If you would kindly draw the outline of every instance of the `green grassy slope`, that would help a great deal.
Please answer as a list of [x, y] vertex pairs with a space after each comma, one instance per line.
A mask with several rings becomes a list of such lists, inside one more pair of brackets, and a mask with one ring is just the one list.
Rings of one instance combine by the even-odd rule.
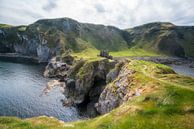
[[[84, 23], [80, 23], [72, 19], [66, 18], [60, 18], [56, 19], [48, 19], [40, 20], [34, 23], [27, 26], [9, 27], [6, 28], [2, 26], [0, 29], [3, 32], [0, 35], [0, 48], [7, 48], [0, 50], [0, 52], [17, 52], [13, 46], [20, 46], [20, 48], [28, 49], [28, 55], [32, 54], [36, 55], [37, 51], [36, 50], [37, 44], [49, 46], [48, 47], [53, 50], [59, 48], [61, 49], [55, 53], [58, 55], [64, 54], [68, 51], [73, 54], [80, 55], [91, 57], [97, 56], [100, 50], [105, 50], [115, 52], [128, 50], [128, 44], [125, 36], [123, 35], [128, 35], [128, 33], [115, 27], [100, 25], [90, 24]], [[30, 50], [29, 48], [34, 48]], [[21, 54], [26, 54], [25, 52]]]
[[181, 56], [194, 57], [194, 50], [193, 48], [194, 44], [194, 40], [193, 36], [194, 32], [194, 27], [192, 26], [177, 26], [171, 23], [159, 22], [155, 22], [157, 23], [152, 23], [146, 24], [129, 29], [127, 29], [130, 35], [131, 42], [135, 47], [144, 49], [145, 50], [159, 52], [167, 55], [176, 56]]
[[74, 52], [80, 52], [86, 49], [93, 49], [102, 50], [117, 51], [122, 50], [127, 48], [127, 44], [122, 35], [122, 31], [117, 28], [101, 25], [90, 24], [80, 23], [72, 19], [66, 18], [63, 18], [59, 19], [52, 19], [40, 20], [28, 26], [26, 30], [30, 35], [38, 34], [41, 33], [41, 37], [45, 38], [50, 46], [56, 46], [57, 43], [61, 43], [63, 46], [64, 50], [70, 49]]
[[[151, 23], [125, 30], [121, 30], [115, 27], [100, 25], [81, 23], [72, 19], [66, 18], [59, 18], [57, 19], [46, 19], [40, 20], [32, 24], [25, 26], [11, 27], [7, 25], [0, 24], [0, 28], [4, 33], [0, 34], [0, 48], [3, 48], [0, 52], [15, 52], [13, 45], [17, 45], [23, 48], [31, 48], [27, 54], [32, 54], [36, 56], [37, 52], [35, 48], [32, 48], [39, 46], [35, 43], [48, 46], [52, 51], [60, 47], [60, 51], [54, 52], [58, 55], [66, 53], [68, 51], [77, 56], [89, 58], [97, 56], [100, 50], [106, 50], [110, 52], [114, 56], [151, 56], [166, 55], [183, 57], [185, 56], [190, 57], [194, 57], [194, 46], [193, 42], [194, 27], [176, 26], [170, 23]], [[36, 44], [33, 47], [32, 43]]]
[[11, 27], [13, 26], [6, 24], [0, 24], [0, 28], [4, 28]]
[[133, 98], [119, 107], [107, 114], [89, 120], [85, 120], [74, 122], [64, 123], [53, 118], [44, 117], [40, 117], [21, 120], [16, 118], [4, 117], [0, 118], [0, 127], [5, 129], [10, 128], [16, 128], [49, 129], [90, 129], [88, 128], [97, 129], [156, 129], [194, 129], [193, 121], [194, 123], [194, 78], [178, 75], [170, 68], [167, 66], [144, 61], [138, 61], [132, 60], [126, 65], [128, 69], [132, 69], [136, 71], [133, 77], [133, 81], [132, 90], [139, 88], [143, 90], [142, 94]]

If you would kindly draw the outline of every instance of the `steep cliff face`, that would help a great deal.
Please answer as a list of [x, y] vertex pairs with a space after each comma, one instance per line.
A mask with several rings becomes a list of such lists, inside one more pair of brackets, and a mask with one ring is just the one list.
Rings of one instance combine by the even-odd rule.
[[118, 51], [127, 48], [127, 43], [124, 35], [128, 32], [126, 32], [114, 27], [99, 25], [80, 23], [74, 20], [67, 18], [62, 18], [58, 19], [50, 19], [40, 20], [32, 24], [27, 26], [9, 27], [0, 27], [0, 53], [19, 53], [25, 55], [34, 56], [38, 57], [40, 61], [47, 61], [53, 56], [57, 55], [61, 55], [67, 51], [74, 52], [81, 52], [84, 50], [91, 48], [95, 50], [103, 50]]
[[[147, 94], [153, 94], [158, 90], [163, 92], [166, 87], [165, 85], [172, 87], [181, 86], [183, 83], [188, 88], [193, 86], [193, 79], [189, 77], [184, 77], [175, 73], [170, 67], [160, 64], [151, 63], [151, 62], [133, 60], [111, 61], [106, 59], [83, 60], [81, 59], [74, 61], [73, 65], [68, 65], [68, 70], [67, 67], [60, 67], [60, 63], [56, 64], [56, 68], [53, 69], [55, 74], [61, 77], [60, 81], [65, 82], [64, 91], [65, 96], [67, 97], [63, 102], [64, 106], [72, 105], [76, 105], [81, 112], [82, 113], [91, 117], [94, 117], [98, 115], [105, 114], [109, 112], [122, 105], [127, 103], [135, 98], [141, 97]], [[49, 74], [53, 75], [51, 71]]]
[[126, 63], [121, 69], [119, 72], [119, 73], [115, 79], [114, 79], [112, 83], [109, 83], [100, 95], [98, 102], [98, 103], [95, 104], [95, 106], [97, 110], [100, 114], [104, 114], [109, 112], [125, 102], [126, 102], [131, 98], [138, 94], [133, 88], [132, 90], [132, 86], [134, 82], [134, 75], [135, 71], [132, 69], [128, 69]]
[[146, 50], [150, 50], [162, 53], [168, 55], [182, 57], [194, 57], [194, 27], [192, 26], [177, 26], [171, 23], [165, 23], [159, 22], [157, 23], [151, 23], [136, 27], [126, 30], [129, 32], [130, 36], [130, 41], [133, 45], [131, 46], [134, 46], [138, 48], [142, 48]]
[[[29, 30], [28, 30], [26, 26], [22, 26], [18, 27], [12, 27], [2, 28], [0, 29], [2, 33], [0, 35], [0, 53], [17, 53], [23, 55], [34, 57], [38, 57], [38, 59], [41, 63], [42, 62], [48, 61], [48, 60], [52, 54], [53, 50], [47, 46], [47, 42], [41, 37], [39, 33], [34, 33]], [[32, 37], [33, 35], [33, 39]]]
[[194, 27], [186, 27], [176, 26], [170, 23], [153, 23], [147, 24], [130, 29], [126, 30], [121, 30], [115, 27], [109, 26], [90, 24], [84, 23], [80, 23], [72, 19], [66, 18], [60, 18], [58, 19], [48, 19], [40, 20], [34, 23], [27, 26], [16, 26], [18, 27], [2, 25], [0, 27], [0, 53], [17, 53], [34, 57], [38, 57], [40, 61], [48, 61], [52, 57], [58, 55], [62, 55], [67, 52], [72, 53], [81, 53], [87, 51], [97, 53], [101, 50], [107, 50], [113, 52], [126, 51], [130, 48], [134, 48], [143, 49], [147, 51], [154, 51], [154, 52], [173, 56], [186, 57], [194, 57], [194, 47], [193, 43], [194, 39], [193, 37], [194, 31]]
[[[70, 100], [79, 107], [82, 112], [86, 112], [89, 116], [93, 117], [97, 115], [98, 114], [94, 106], [94, 105], [98, 100], [99, 96], [104, 89], [106, 85], [106, 76], [111, 69], [114, 68], [115, 62], [111, 62], [107, 59], [105, 59], [101, 60], [87, 61], [81, 65], [80, 64], [80, 68], [77, 69], [77, 72], [73, 72], [69, 75], [70, 77], [74, 76], [75, 77], [68, 81], [65, 89], [65, 94], [68, 98]], [[72, 74], [77, 73], [74, 75]], [[73, 83], [71, 82], [74, 81]]]
[[114, 68], [116, 63], [115, 61], [111, 61], [107, 59], [101, 58], [87, 60], [79, 59], [74, 59], [73, 63], [67, 64], [69, 63], [64, 63], [59, 60], [58, 62], [54, 57], [49, 63], [47, 66], [44, 74], [46, 77], [50, 77], [59, 78], [59, 82], [65, 82], [65, 86], [64, 93], [67, 99], [64, 100], [63, 103], [65, 106], [72, 105], [76, 105], [80, 109], [83, 114], [83, 112], [85, 113], [91, 117], [95, 117], [98, 113], [96, 110], [95, 106], [94, 106], [98, 99], [101, 93], [104, 89], [106, 85], [107, 78], [108, 78], [109, 81], [115, 77], [111, 74], [107, 77], [107, 73], [108, 74], [110, 70]]

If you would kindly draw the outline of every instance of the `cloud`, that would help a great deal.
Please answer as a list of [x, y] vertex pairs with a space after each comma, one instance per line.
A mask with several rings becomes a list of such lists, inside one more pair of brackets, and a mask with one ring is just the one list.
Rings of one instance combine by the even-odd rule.
[[111, 25], [116, 26], [122, 28], [127, 28], [143, 24], [150, 22], [160, 21], [171, 22], [178, 25], [194, 25], [194, 12], [193, 14], [194, 6], [194, 1], [192, 0], [131, 0], [119, 0], [121, 1], [115, 0], [100, 0], [96, 1], [90, 0], [27, 0], [23, 1], [17, 0], [0, 0], [0, 22], [5, 23], [17, 25], [22, 24], [29, 24], [39, 19], [46, 18], [68, 17], [72, 18], [81, 22], [86, 22], [100, 24]]
[[103, 5], [99, 3], [96, 3], [94, 6], [97, 12], [102, 13], [104, 13], [106, 11]]
[[47, 0], [46, 6], [45, 4], [43, 7], [43, 9], [46, 11], [50, 11], [57, 7], [57, 0]]

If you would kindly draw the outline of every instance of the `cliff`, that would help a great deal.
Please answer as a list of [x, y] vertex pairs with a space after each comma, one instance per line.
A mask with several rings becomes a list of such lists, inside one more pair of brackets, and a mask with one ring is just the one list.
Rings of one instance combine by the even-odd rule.
[[124, 34], [128, 32], [126, 32], [114, 27], [108, 26], [90, 24], [80, 23], [74, 20], [67, 18], [62, 18], [58, 19], [48, 19], [40, 20], [30, 25], [26, 26], [18, 26], [16, 27], [4, 26], [0, 28], [0, 53], [17, 53], [34, 57], [38, 57], [40, 62], [47, 61], [52, 57], [57, 55], [61, 55], [67, 52], [77, 53], [88, 49], [97, 50], [103, 50], [118, 51], [127, 48], [127, 45]]
[[[104, 114], [93, 119], [77, 121], [78, 122], [69, 122], [69, 123], [60, 121], [54, 118], [44, 117], [38, 117], [21, 120], [20, 119], [7, 117], [0, 118], [0, 128], [40, 128], [47, 129], [51, 128], [62, 129], [71, 129], [69, 128], [78, 129], [82, 128], [85, 129], [91, 128], [95, 129], [106, 128], [116, 129], [120, 128], [125, 129], [131, 128], [138, 129], [151, 129], [149, 128], [166, 129], [176, 128], [185, 129], [190, 129], [194, 128], [193, 124], [194, 98], [194, 88], [193, 90], [194, 79], [192, 78], [176, 74], [170, 67], [164, 65], [143, 61], [127, 60], [120, 64], [117, 64], [115, 68], [109, 71], [106, 78], [107, 80], [106, 85], [100, 95], [98, 100], [95, 105], [96, 109], [100, 114]], [[89, 65], [91, 66], [88, 72], [83, 72], [85, 77], [92, 75], [96, 75], [92, 71], [99, 68], [99, 63], [92, 61], [93, 63], [88, 62], [84, 65]], [[75, 91], [79, 89], [81, 90], [85, 85], [79, 85]], [[72, 95], [75, 96], [80, 96], [79, 91]], [[90, 82], [86, 77], [84, 83], [86, 85], [86, 81]], [[99, 85], [95, 85], [92, 89], [94, 88], [98, 88]], [[98, 67], [92, 68], [93, 65], [97, 65]], [[82, 97], [76, 99], [80, 101]], [[97, 90], [93, 93], [98, 93]], [[88, 93], [87, 91], [82, 93]], [[93, 97], [89, 95], [91, 98]]]
[[183, 57], [194, 57], [194, 45], [193, 47], [194, 38], [193, 37], [194, 27], [190, 26], [177, 26], [171, 23], [151, 23], [129, 29], [125, 30], [110, 26], [98, 25], [85, 23], [81, 23], [72, 19], [66, 18], [59, 18], [57, 19], [47, 19], [39, 20], [32, 24], [25, 26], [10, 26], [4, 24], [0, 26], [0, 53], [15, 53], [27, 56], [35, 57], [41, 62], [49, 61], [52, 57], [57, 56], [62, 56], [70, 53], [71, 54], [77, 56], [84, 57], [96, 57], [101, 50], [106, 50], [110, 52], [113, 56], [146, 56], [163, 55]]

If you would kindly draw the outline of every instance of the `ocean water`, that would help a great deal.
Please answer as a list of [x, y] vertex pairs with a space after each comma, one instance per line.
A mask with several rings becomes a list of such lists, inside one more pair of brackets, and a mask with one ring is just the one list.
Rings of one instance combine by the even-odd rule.
[[0, 61], [0, 116], [16, 116], [21, 118], [25, 118], [43, 115], [55, 117], [64, 121], [70, 121], [77, 120], [78, 118], [78, 113], [75, 107], [66, 107], [62, 106], [61, 99], [64, 99], [65, 96], [61, 93], [60, 89], [56, 88], [53, 91], [46, 95], [41, 95], [43, 90], [45, 87], [48, 81], [48, 79], [44, 78], [42, 75], [44, 68], [43, 66], [38, 65], [34, 65], [14, 63], [4, 62]]
[[187, 76], [194, 77], [194, 68], [192, 68], [187, 65], [170, 65], [176, 73]]

